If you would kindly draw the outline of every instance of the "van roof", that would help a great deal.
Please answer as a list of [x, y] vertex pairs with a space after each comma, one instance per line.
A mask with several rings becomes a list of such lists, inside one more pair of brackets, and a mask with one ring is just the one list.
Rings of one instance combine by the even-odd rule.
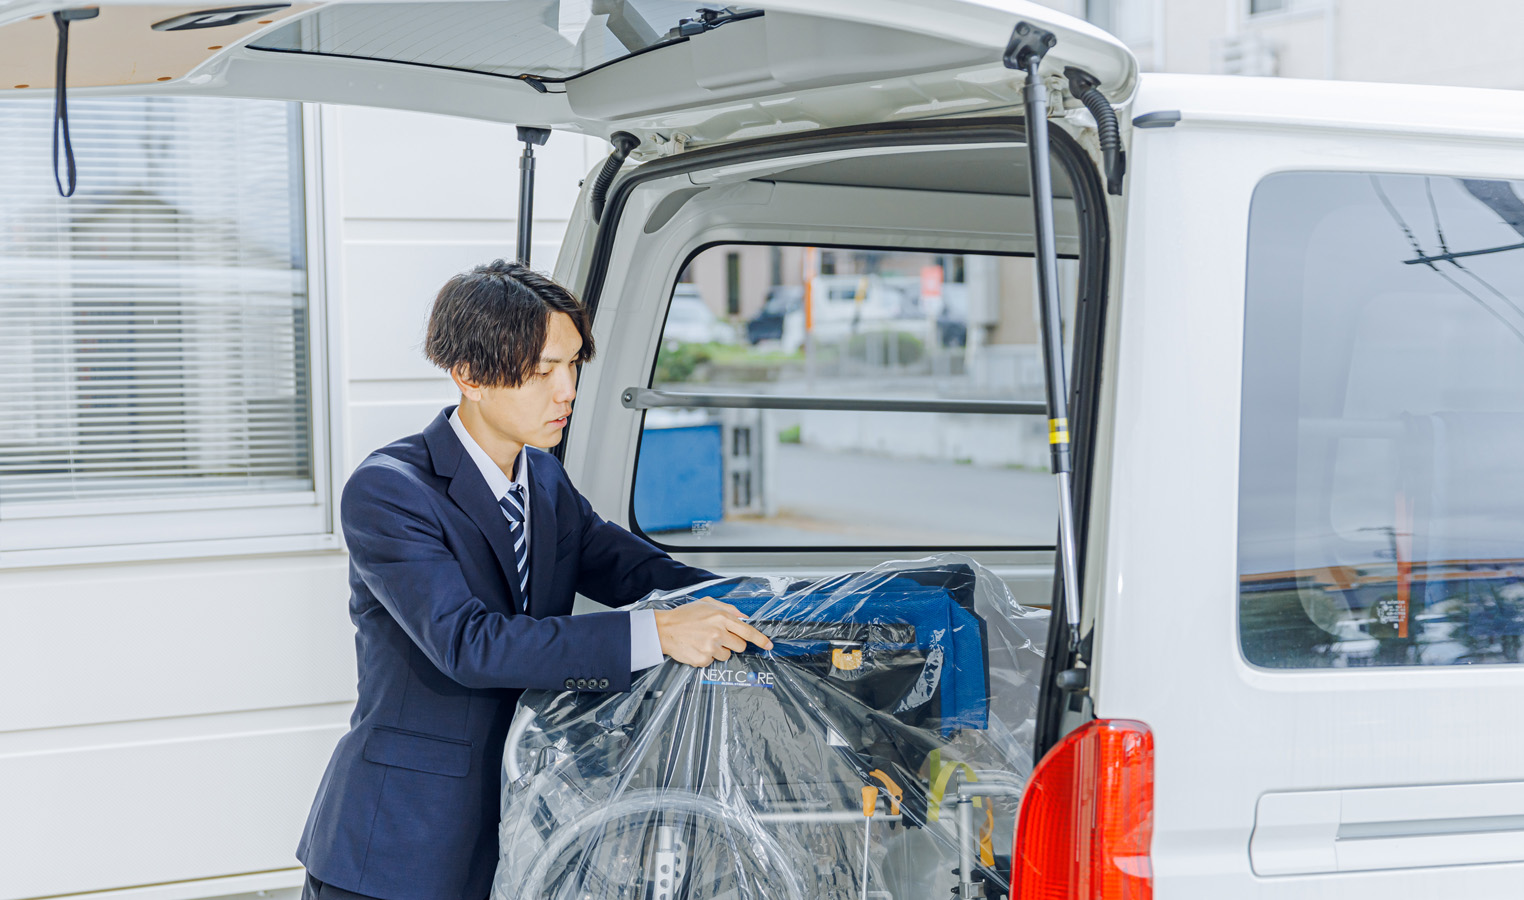
[[1524, 137], [1524, 92], [1483, 88], [1233, 76], [1158, 74], [1143, 75], [1132, 114], [1136, 117], [1168, 110], [1180, 111], [1182, 123], [1251, 123], [1274, 127], [1324, 127], [1353, 130], [1453, 135], [1460, 134], [1506, 138]]

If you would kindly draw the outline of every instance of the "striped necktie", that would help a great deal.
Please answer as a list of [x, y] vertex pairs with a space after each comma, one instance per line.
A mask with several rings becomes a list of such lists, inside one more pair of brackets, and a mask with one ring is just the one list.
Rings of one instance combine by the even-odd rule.
[[522, 484], [512, 483], [504, 497], [499, 500], [499, 504], [508, 518], [510, 533], [514, 540], [514, 551], [521, 596], [525, 598], [525, 606], [527, 607], [527, 590], [529, 567], [527, 544], [527, 533], [525, 527], [525, 500]]

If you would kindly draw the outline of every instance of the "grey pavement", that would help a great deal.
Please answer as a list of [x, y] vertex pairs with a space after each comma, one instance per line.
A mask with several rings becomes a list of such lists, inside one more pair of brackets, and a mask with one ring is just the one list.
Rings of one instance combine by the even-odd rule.
[[1045, 472], [938, 461], [890, 458], [861, 452], [838, 452], [786, 444], [779, 446], [773, 489], [778, 514], [773, 517], [736, 517], [712, 524], [707, 534], [672, 532], [661, 535], [663, 542], [675, 546], [761, 546], [940, 545], [963, 546], [1053, 545], [1057, 516], [1056, 491], [1052, 476]]

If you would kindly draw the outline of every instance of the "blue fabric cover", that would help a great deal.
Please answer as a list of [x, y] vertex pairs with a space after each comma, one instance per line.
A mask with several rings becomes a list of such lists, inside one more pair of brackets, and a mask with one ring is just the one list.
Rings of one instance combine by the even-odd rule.
[[[956, 602], [947, 589], [926, 586], [906, 578], [893, 578], [864, 591], [843, 591], [844, 585], [829, 583], [822, 589], [773, 597], [730, 597], [738, 585], [732, 581], [694, 590], [692, 596], [725, 600], [751, 618], [775, 621], [834, 622], [858, 624], [908, 624], [915, 628], [915, 648], [931, 659], [938, 651], [942, 659], [938, 688], [942, 734], [947, 735], [959, 728], [985, 729], [988, 724], [988, 693], [982, 625], [977, 616]], [[826, 641], [776, 640], [772, 654], [784, 658], [828, 653], [831, 645]]]

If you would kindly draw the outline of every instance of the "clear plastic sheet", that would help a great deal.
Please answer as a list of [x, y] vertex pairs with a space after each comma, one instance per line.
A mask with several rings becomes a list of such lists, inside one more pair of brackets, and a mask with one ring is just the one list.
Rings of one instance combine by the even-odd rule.
[[814, 581], [755, 576], [724, 579], [643, 599], [641, 607], [666, 609], [707, 596], [736, 605], [775, 643], [772, 651], [749, 650], [702, 670], [669, 661], [640, 674], [629, 693], [527, 692], [521, 700], [505, 751], [500, 848], [492, 900], [599, 898], [603, 900], [908, 900], [950, 896], [959, 883], [982, 881], [986, 897], [1004, 894], [1019, 793], [1028, 775], [1047, 612], [1018, 606], [1000, 579], [967, 558], [947, 554]]

